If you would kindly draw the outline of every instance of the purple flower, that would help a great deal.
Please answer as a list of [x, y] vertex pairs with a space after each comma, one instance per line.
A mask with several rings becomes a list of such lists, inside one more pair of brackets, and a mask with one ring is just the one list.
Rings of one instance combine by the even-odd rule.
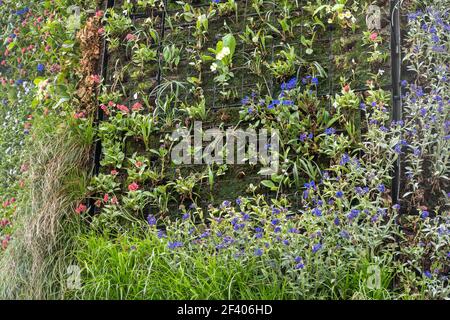
[[430, 271], [424, 271], [424, 273], [423, 273], [425, 277], [429, 278], [430, 280], [432, 277], [432, 275]]
[[385, 192], [385, 188], [384, 184], [380, 184], [377, 188], [379, 192], [384, 193]]
[[254, 255], [258, 257], [261, 256], [262, 256], [263, 252], [263, 250], [259, 248], [255, 250]]
[[189, 219], [190, 216], [189, 213], [186, 213], [182, 215], [182, 220], [185, 220]]

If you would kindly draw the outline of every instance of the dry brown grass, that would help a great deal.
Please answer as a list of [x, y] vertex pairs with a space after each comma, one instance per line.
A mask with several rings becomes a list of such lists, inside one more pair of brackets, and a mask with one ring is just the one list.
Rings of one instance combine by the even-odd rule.
[[82, 198], [87, 180], [87, 171], [89, 159], [89, 147], [81, 145], [75, 138], [70, 136], [67, 128], [62, 127], [53, 134], [46, 133], [36, 139], [28, 156], [29, 166], [27, 187], [17, 211], [18, 228], [14, 235], [11, 245], [0, 260], [0, 297], [6, 298], [37, 299], [61, 298], [64, 291], [64, 278], [67, 266], [70, 262], [70, 250], [74, 234], [81, 225], [74, 215], [74, 206], [78, 200]]

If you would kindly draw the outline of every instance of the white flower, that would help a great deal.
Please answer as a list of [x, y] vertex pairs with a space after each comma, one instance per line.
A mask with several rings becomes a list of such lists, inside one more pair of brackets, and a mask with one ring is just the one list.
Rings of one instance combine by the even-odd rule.
[[210, 68], [212, 72], [215, 72], [217, 69], [218, 65], [215, 63], [213, 63]]
[[231, 54], [231, 52], [229, 48], [228, 47], [224, 47], [217, 55], [217, 60], [221, 60], [225, 57]]

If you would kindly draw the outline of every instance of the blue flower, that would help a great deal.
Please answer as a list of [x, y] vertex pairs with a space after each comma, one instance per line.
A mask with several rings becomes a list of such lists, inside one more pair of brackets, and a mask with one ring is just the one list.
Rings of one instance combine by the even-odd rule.
[[280, 221], [278, 220], [280, 219], [274, 219], [271, 221], [272, 225], [278, 225]]
[[322, 248], [322, 244], [320, 243], [316, 243], [318, 244], [313, 245], [312, 249], [312, 253], [316, 253], [318, 251]]
[[325, 131], [326, 134], [328, 135], [332, 135], [336, 133], [336, 130], [333, 128], [327, 128]]
[[421, 217], [423, 219], [425, 219], [429, 217], [429, 212], [425, 210], [423, 212], [422, 210]]
[[281, 102], [283, 103], [281, 104], [289, 106], [291, 105], [294, 105], [294, 102], [291, 100], [285, 100]]
[[172, 250], [183, 246], [182, 242], [177, 241], [175, 242], [169, 242], [168, 244], [168, 248]]
[[348, 154], [346, 152], [341, 158], [340, 162], [340, 166], [341, 164], [342, 166], [346, 164], [350, 161], [350, 158]]
[[317, 207], [313, 209], [312, 212], [315, 216], [319, 217], [322, 216], [322, 211], [318, 208]]
[[430, 280], [432, 277], [432, 275], [430, 271], [424, 271], [424, 273], [423, 273], [425, 277], [429, 278]]
[[303, 142], [307, 139], [308, 135], [306, 133], [302, 133], [299, 138], [300, 141]]
[[220, 3], [220, 0], [212, 0], [212, 2], [216, 4]]
[[297, 79], [296, 77], [292, 77], [287, 83], [285, 82], [284, 81], [281, 85], [281, 90], [290, 90], [294, 89], [297, 85]]
[[162, 230], [158, 230], [158, 231], [157, 235], [159, 239], [164, 238], [166, 237], [166, 233]]
[[155, 217], [156, 216], [150, 215], [148, 215], [147, 220], [148, 224], [151, 226], [152, 226], [156, 225], [157, 221]]
[[185, 213], [184, 215], [183, 213], [182, 220], [186, 220], [189, 219], [190, 216], [189, 213]]
[[339, 234], [342, 238], [347, 239], [351, 238], [350, 237], [349, 233], [345, 230], [342, 230]]
[[385, 188], [384, 184], [380, 184], [377, 188], [379, 192], [384, 193], [385, 192]]
[[350, 213], [347, 216], [349, 220], [351, 220], [355, 218], [360, 214], [360, 210], [356, 209], [352, 209]]
[[19, 15], [20, 16], [25, 14], [29, 12], [29, 8], [27, 7], [24, 8], [20, 10], [16, 11], [16, 15]]
[[303, 263], [299, 263], [295, 265], [294, 269], [299, 270], [304, 268], [304, 264]]
[[43, 72], [45, 70], [45, 66], [43, 64], [39, 63], [37, 66], [37, 71], [39, 72]]
[[340, 190], [336, 192], [336, 197], [338, 198], [342, 198], [344, 194], [343, 191]]
[[311, 83], [317, 86], [319, 83], [319, 81], [317, 77], [313, 77], [315, 78], [312, 78], [311, 82], [313, 82]]
[[254, 255], [258, 257], [261, 256], [262, 256], [263, 252], [263, 250], [259, 248], [255, 250]]
[[340, 224], [340, 220], [339, 217], [336, 217], [334, 220], [334, 224], [337, 226], [341, 225]]

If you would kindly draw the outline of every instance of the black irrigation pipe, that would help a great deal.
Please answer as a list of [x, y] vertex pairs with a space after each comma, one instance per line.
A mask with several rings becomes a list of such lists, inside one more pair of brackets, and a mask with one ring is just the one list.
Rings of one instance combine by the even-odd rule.
[[[393, 109], [392, 116], [392, 120], [397, 122], [402, 119], [401, 83], [401, 69], [402, 65], [401, 50], [400, 14], [400, 4], [401, 0], [390, 0], [391, 34], [391, 63], [392, 103]], [[392, 201], [395, 205], [399, 202], [401, 186], [401, 155], [399, 154], [394, 166], [392, 181]]]
[[[104, 38], [102, 45], [101, 57], [99, 63], [99, 73], [102, 79], [106, 79], [107, 74], [108, 56], [108, 51], [106, 38]], [[100, 171], [100, 165], [102, 149], [102, 143], [100, 138], [95, 141], [94, 152], [94, 157], [93, 176], [97, 176]], [[94, 119], [94, 127], [98, 127], [104, 118], [104, 113], [102, 108], [97, 108], [97, 112]], [[104, 11], [107, 15], [107, 9], [114, 7], [115, 1], [113, 0], [106, 0], [104, 4]], [[88, 205], [91, 215], [95, 213], [94, 199], [91, 196], [88, 201]]]

